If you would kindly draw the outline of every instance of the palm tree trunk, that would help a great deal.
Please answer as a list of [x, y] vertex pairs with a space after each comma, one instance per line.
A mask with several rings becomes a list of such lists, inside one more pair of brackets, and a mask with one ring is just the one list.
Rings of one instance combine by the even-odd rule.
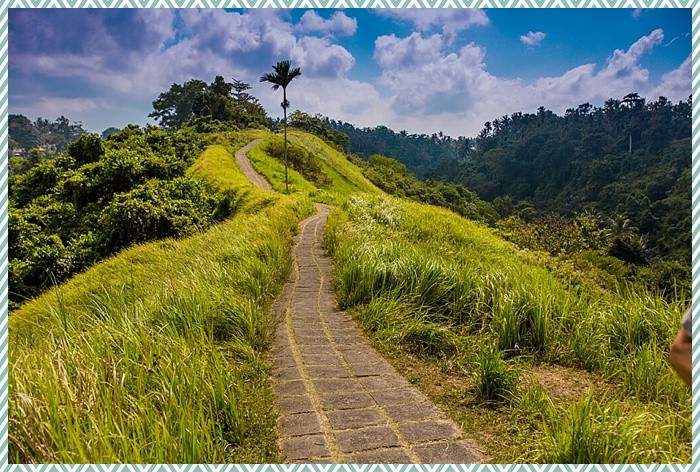
[[287, 146], [287, 113], [286, 108], [287, 110], [286, 102], [287, 104], [286, 95], [286, 88], [283, 88], [283, 99], [284, 123], [284, 149], [285, 171], [285, 191], [289, 194], [288, 183], [288, 167]]

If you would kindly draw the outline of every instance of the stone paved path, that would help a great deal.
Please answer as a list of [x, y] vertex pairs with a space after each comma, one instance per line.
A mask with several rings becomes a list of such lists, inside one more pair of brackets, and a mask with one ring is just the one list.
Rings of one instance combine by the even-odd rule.
[[276, 305], [277, 314], [281, 316], [272, 353], [274, 366], [273, 379], [279, 410], [280, 451], [286, 462], [378, 463], [465, 463], [479, 461], [480, 455], [462, 436], [460, 428], [437, 409], [435, 405], [397, 373], [389, 363], [371, 347], [356, 324], [345, 312], [338, 310], [335, 296], [330, 282], [331, 264], [322, 247], [322, 235], [329, 207], [317, 204], [318, 214], [302, 222], [295, 248], [295, 265], [292, 275]]
[[[344, 312], [339, 310], [330, 280], [331, 262], [325, 255], [322, 245], [323, 233], [330, 207], [319, 204], [315, 215], [303, 221], [294, 246], [294, 269], [274, 307], [279, 320], [272, 352], [274, 390], [279, 414], [280, 453], [285, 462], [362, 463], [464, 463], [477, 462], [484, 459], [470, 442], [463, 438], [461, 429], [444, 415], [432, 402], [404, 379], [368, 342], [355, 322]], [[236, 159], [243, 171], [257, 187], [269, 189], [269, 184], [252, 167], [245, 154], [260, 141], [255, 140], [236, 153]]]
[[246, 177], [257, 187], [266, 190], [272, 190], [271, 186], [264, 177], [259, 174], [252, 166], [247, 156], [248, 151], [257, 146], [262, 140], [260, 139], [255, 139], [240, 149], [235, 153], [235, 157], [237, 164]]

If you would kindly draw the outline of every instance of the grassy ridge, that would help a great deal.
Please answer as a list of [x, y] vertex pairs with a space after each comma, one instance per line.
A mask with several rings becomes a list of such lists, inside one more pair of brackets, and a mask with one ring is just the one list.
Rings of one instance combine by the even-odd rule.
[[[294, 169], [289, 168], [289, 186], [292, 193], [298, 192], [309, 196], [315, 201], [331, 204], [343, 204], [351, 195], [359, 193], [370, 193], [379, 194], [383, 192], [364, 177], [360, 170], [348, 160], [346, 156], [333, 148], [318, 137], [302, 131], [294, 130], [289, 130], [288, 135], [290, 144], [305, 149], [318, 163], [322, 172], [328, 179], [328, 185], [318, 186], [310, 182]], [[271, 139], [280, 139], [271, 133], [266, 133], [259, 136], [264, 138], [261, 144], [249, 152], [249, 158], [254, 168], [270, 182], [274, 190], [281, 192], [285, 192], [284, 177], [284, 163], [280, 160], [271, 157], [265, 150]]]
[[[258, 204], [205, 232], [180, 240], [167, 239], [127, 249], [26, 304], [10, 316], [10, 462], [275, 462], [275, 416], [270, 410], [271, 394], [264, 354], [274, 327], [267, 308], [290, 269], [292, 236], [300, 219], [313, 212], [308, 198], [278, 197], [272, 202]], [[254, 197], [256, 192], [233, 164], [232, 156], [219, 146], [213, 146], [200, 156], [191, 172], [205, 177], [217, 187]]]
[[[527, 460], [574, 460], [589, 449], [591, 462], [680, 461], [690, 459], [689, 393], [671, 372], [666, 359], [669, 344], [677, 328], [684, 302], [671, 303], [646, 292], [615, 294], [571, 284], [494, 235], [490, 230], [446, 210], [396, 199], [354, 198], [330, 216], [326, 242], [336, 261], [336, 287], [342, 306], [350, 308], [373, 338], [386, 347], [394, 346], [448, 371], [467, 373], [463, 387], [475, 401], [506, 405], [514, 423], [522, 419], [538, 432], [539, 441], [550, 446], [535, 449]], [[518, 405], [534, 402], [533, 395], [520, 395], [514, 369], [550, 362], [590, 370], [615, 386], [612, 398], [595, 395], [591, 402], [557, 406], [548, 417], [532, 422], [518, 412]], [[618, 425], [627, 425], [635, 441], [620, 440]], [[591, 437], [602, 437], [600, 447], [578, 441], [584, 433]], [[628, 425], [626, 421], [638, 417], [643, 418]]]

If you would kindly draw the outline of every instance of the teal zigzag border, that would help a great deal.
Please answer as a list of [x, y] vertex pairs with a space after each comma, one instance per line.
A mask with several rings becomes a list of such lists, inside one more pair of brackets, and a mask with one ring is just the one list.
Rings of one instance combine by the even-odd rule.
[[693, 317], [693, 362], [692, 465], [524, 465], [520, 464], [482, 465], [292, 465], [172, 465], [8, 465], [8, 124], [8, 8], [461, 8], [692, 8], [692, 234], [693, 313], [697, 313], [700, 303], [700, 0], [217, 0], [13, 0], [0, 2], [0, 305], [0, 469], [16, 472], [250, 472], [555, 472], [681, 472], [700, 469], [700, 346], [700, 322], [697, 315]]

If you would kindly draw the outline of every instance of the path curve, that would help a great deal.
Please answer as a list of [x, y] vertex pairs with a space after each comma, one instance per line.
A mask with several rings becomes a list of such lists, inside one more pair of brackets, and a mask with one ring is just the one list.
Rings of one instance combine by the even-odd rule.
[[[369, 343], [353, 319], [343, 311], [339, 310], [331, 282], [332, 265], [323, 248], [323, 233], [330, 208], [326, 205], [316, 204], [317, 213], [301, 222], [299, 234], [295, 237], [293, 270], [273, 308], [279, 320], [272, 349], [273, 383], [278, 411], [279, 448], [283, 460], [288, 463], [469, 463], [481, 461], [484, 457], [463, 435], [460, 427], [447, 417], [426, 397], [399, 374]], [[270, 189], [269, 183], [253, 169], [245, 154], [261, 141], [255, 140], [239, 150], [236, 159], [243, 172], [259, 188]]]
[[246, 177], [257, 187], [264, 190], [272, 191], [272, 188], [268, 181], [253, 168], [246, 154], [253, 148], [259, 145], [262, 139], [255, 139], [234, 153], [237, 164]]

